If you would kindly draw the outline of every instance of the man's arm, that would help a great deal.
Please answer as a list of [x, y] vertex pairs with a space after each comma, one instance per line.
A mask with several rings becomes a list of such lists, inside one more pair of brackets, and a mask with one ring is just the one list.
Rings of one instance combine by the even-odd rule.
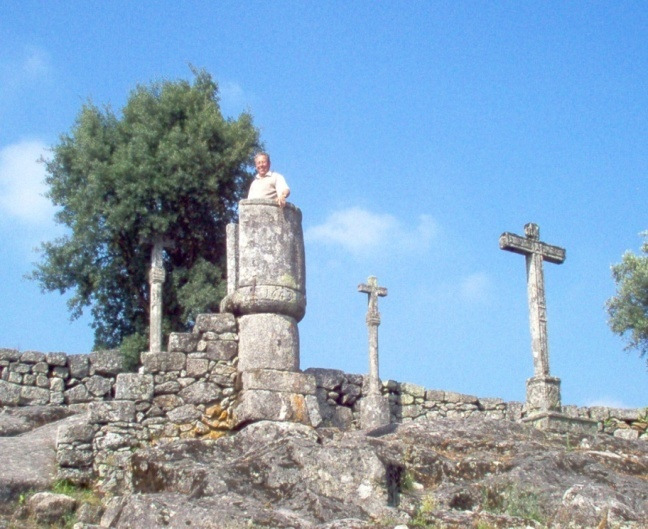
[[276, 172], [276, 182], [277, 202], [281, 207], [285, 207], [287, 197], [290, 195], [290, 190], [284, 177], [280, 174]]

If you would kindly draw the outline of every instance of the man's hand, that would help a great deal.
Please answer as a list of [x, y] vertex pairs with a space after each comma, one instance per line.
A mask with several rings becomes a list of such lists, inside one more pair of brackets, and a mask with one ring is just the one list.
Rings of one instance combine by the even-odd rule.
[[283, 192], [278, 194], [277, 201], [278, 205], [283, 208], [285, 206], [287, 197], [290, 193], [289, 191], [287, 192]]

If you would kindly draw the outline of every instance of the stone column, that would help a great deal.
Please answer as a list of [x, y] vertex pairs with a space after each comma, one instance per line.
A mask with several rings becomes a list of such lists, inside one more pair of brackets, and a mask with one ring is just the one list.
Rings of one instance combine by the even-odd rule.
[[236, 291], [238, 284], [238, 225], [234, 223], [229, 223], [226, 228], [226, 235], [227, 275], [227, 294], [230, 295]]
[[387, 288], [379, 287], [376, 277], [370, 276], [366, 284], [358, 285], [358, 291], [368, 294], [368, 308], [366, 317], [369, 339], [369, 373], [367, 383], [367, 393], [363, 398], [361, 404], [361, 425], [363, 429], [372, 429], [389, 424], [390, 420], [388, 401], [382, 395], [379, 374], [378, 329], [381, 321], [378, 306], [378, 296], [383, 297], [387, 295]]
[[231, 312], [237, 317], [239, 329], [239, 353], [240, 393], [235, 412], [235, 420], [238, 425], [258, 420], [273, 420], [299, 422], [307, 424], [317, 423], [316, 387], [314, 377], [300, 373], [300, 357], [298, 323], [305, 315], [306, 302], [304, 245], [300, 209], [290, 203], [281, 209], [274, 200], [252, 199], [239, 202], [239, 225], [235, 228], [228, 228], [228, 252], [235, 251], [236, 257], [228, 256], [228, 274], [234, 273], [236, 279], [228, 278], [228, 294], [221, 303], [221, 312]]
[[156, 242], [153, 247], [151, 258], [151, 266], [149, 274], [150, 296], [149, 351], [153, 353], [159, 353], [162, 349], [162, 288], [165, 278], [165, 273], [162, 256], [163, 246], [161, 242]]

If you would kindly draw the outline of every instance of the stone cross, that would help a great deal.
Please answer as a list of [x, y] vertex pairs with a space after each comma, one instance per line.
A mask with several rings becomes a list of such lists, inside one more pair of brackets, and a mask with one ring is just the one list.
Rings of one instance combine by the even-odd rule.
[[378, 327], [380, 323], [380, 314], [378, 310], [378, 296], [383, 297], [387, 295], [387, 289], [383, 287], [379, 287], [376, 277], [370, 276], [366, 284], [359, 284], [358, 291], [368, 294], [368, 309], [366, 319], [369, 335], [369, 355], [370, 365], [368, 394], [373, 395], [380, 395], [380, 390], [379, 368], [378, 355]]
[[557, 264], [563, 263], [566, 255], [565, 249], [547, 244], [539, 240], [539, 228], [537, 224], [529, 223], [524, 226], [526, 238], [506, 232], [500, 236], [499, 245], [501, 249], [506, 250], [524, 255], [526, 259], [528, 299], [529, 303], [530, 326], [535, 377], [549, 377], [549, 359], [547, 333], [547, 323], [546, 302], [542, 260]]
[[149, 274], [150, 294], [150, 312], [149, 335], [149, 352], [161, 352], [162, 348], [162, 285], [165, 279], [165, 272], [163, 264], [163, 248], [172, 246], [172, 242], [160, 238], [156, 238], [153, 244], [151, 255], [151, 266]]

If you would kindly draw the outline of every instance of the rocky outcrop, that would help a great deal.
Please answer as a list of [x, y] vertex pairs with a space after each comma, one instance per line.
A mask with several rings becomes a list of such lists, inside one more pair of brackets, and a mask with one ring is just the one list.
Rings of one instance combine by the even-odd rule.
[[134, 494], [113, 499], [101, 523], [105, 527], [231, 527], [356, 528], [431, 527], [438, 526], [457, 527], [529, 527], [596, 527], [605, 518], [612, 527], [640, 528], [648, 525], [648, 447], [645, 442], [618, 439], [605, 435], [567, 435], [540, 431], [504, 420], [464, 419], [442, 419], [390, 426], [371, 432], [343, 432], [335, 428], [315, 430], [304, 425], [264, 422], [250, 425], [237, 434], [214, 441], [187, 440], [139, 450], [133, 455], [130, 478]]
[[[562, 434], [540, 431], [527, 425], [475, 416], [467, 418], [442, 418], [389, 426], [373, 431], [343, 431], [335, 427], [315, 429], [301, 424], [260, 422], [216, 440], [175, 440], [129, 452], [123, 488], [114, 496], [106, 496], [101, 527], [237, 528], [254, 527], [309, 529], [384, 529], [426, 527], [469, 528], [593, 528], [638, 529], [648, 526], [648, 444], [642, 440], [621, 439], [605, 434]], [[0, 438], [3, 465], [0, 474], [0, 527], [4, 527], [2, 512], [9, 517], [20, 495], [49, 489], [56, 478], [55, 439], [78, 438], [87, 426], [87, 415], [76, 415], [9, 437]], [[10, 423], [23, 422], [18, 408], [0, 416], [0, 428], [10, 417]], [[37, 419], [30, 408], [33, 425], [57, 416], [55, 412]], [[79, 506], [75, 516], [81, 520], [85, 505]]]
[[[0, 513], [3, 507], [18, 499], [20, 495], [29, 491], [46, 490], [57, 478], [58, 467], [56, 457], [56, 435], [60, 426], [71, 424], [76, 421], [77, 417], [68, 417], [70, 410], [42, 407], [38, 415], [39, 408], [23, 408], [4, 410], [0, 415], [0, 452], [1, 456], [0, 475]], [[24, 428], [32, 428], [26, 432]]]
[[0, 407], [0, 437], [6, 437], [15, 436], [33, 430], [38, 427], [67, 417], [75, 413], [71, 408], [62, 406], [31, 406], [27, 407], [12, 408], [10, 407]]

